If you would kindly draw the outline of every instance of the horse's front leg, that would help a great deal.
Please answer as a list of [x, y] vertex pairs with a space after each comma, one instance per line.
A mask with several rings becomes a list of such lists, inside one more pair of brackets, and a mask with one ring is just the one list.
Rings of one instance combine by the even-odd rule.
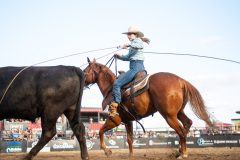
[[133, 145], [132, 147], [133, 141], [133, 122], [128, 122], [130, 123], [126, 123], [125, 126], [127, 133], [127, 140], [129, 148], [129, 158], [132, 158], [133, 156]]
[[110, 117], [106, 120], [104, 124], [101, 128], [99, 132], [100, 142], [100, 149], [103, 149], [105, 154], [107, 157], [111, 155], [112, 153], [112, 151], [106, 147], [106, 145], [104, 141], [104, 133], [109, 130], [111, 130], [111, 129], [116, 127], [120, 124], [122, 120], [121, 119], [117, 114], [115, 117]]

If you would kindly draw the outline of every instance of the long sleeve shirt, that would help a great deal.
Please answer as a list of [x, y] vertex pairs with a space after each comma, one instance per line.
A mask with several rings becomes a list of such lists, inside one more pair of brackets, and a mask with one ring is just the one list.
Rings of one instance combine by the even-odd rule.
[[130, 44], [129, 45], [129, 50], [128, 54], [120, 56], [119, 59], [123, 60], [124, 61], [138, 60], [142, 60], [146, 59], [144, 58], [143, 47], [144, 49], [143, 41], [139, 38], [135, 38], [137, 39], [132, 40]]

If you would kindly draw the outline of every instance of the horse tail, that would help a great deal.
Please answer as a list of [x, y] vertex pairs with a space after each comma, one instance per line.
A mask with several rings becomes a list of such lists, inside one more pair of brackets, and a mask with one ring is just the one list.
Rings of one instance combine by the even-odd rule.
[[209, 126], [213, 126], [213, 124], [211, 120], [210, 121], [210, 116], [207, 110], [207, 108], [204, 103], [204, 101], [200, 93], [193, 85], [186, 81], [184, 81], [185, 91], [185, 92], [188, 97], [188, 99], [191, 105], [191, 107], [196, 116], [206, 122]]

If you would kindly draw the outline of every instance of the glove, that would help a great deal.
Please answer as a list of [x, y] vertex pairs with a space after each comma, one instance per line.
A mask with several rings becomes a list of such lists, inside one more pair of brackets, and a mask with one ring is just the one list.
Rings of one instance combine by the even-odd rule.
[[120, 58], [122, 56], [118, 53], [115, 53], [114, 56], [116, 58]]

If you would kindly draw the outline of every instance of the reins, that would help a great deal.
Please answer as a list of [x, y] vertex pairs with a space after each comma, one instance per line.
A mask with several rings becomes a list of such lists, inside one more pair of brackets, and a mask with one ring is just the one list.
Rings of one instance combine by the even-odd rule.
[[[117, 61], [115, 57], [113, 55], [107, 62], [104, 66], [107, 66], [110, 61], [109, 69], [110, 68], [115, 58], [115, 70], [117, 74], [117, 70], [116, 61]], [[100, 59], [107, 56], [112, 54], [120, 50], [121, 50], [123, 49], [119, 49], [117, 46], [117, 50], [115, 50], [100, 57], [96, 58], [96, 60]], [[86, 87], [86, 88], [90, 89], [91, 86], [95, 84], [91, 84]], [[84, 66], [89, 64], [90, 63], [86, 63], [80, 66], [80, 67]]]
[[117, 78], [117, 58], [114, 56], [112, 56], [107, 62], [105, 65], [106, 67], [107, 65], [110, 61], [110, 64], [108, 68], [110, 68], [112, 66], [114, 59], [115, 61], [115, 74]]
[[109, 65], [107, 64], [110, 63], [109, 68], [110, 68], [114, 60], [114, 56], [112, 56], [107, 62], [104, 66], [105, 66]]
[[140, 125], [143, 130], [144, 134], [146, 132], [144, 127], [133, 114], [129, 111], [127, 107], [121, 103], [120, 106], [122, 109], [128, 113], [129, 113], [130, 116], [133, 117], [136, 122]]

